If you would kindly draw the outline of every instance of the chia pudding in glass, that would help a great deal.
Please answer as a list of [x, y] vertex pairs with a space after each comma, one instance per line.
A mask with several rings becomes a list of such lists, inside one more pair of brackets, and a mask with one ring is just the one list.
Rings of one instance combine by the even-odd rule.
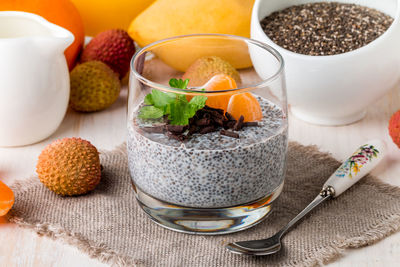
[[[153, 221], [172, 230], [201, 234], [221, 234], [243, 230], [256, 224], [269, 214], [273, 202], [280, 194], [284, 181], [287, 145], [287, 107], [282, 58], [275, 50], [266, 45], [247, 38], [215, 34], [199, 34], [171, 38], [154, 43], [137, 52], [132, 61], [129, 90], [127, 124], [128, 134], [127, 145], [129, 168], [138, 202]], [[262, 51], [263, 59], [268, 63], [271, 76], [267, 79], [261, 79], [253, 69], [249, 49]]]

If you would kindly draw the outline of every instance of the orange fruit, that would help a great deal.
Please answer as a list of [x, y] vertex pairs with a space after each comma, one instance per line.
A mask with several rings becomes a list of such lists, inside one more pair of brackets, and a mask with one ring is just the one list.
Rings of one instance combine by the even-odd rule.
[[[228, 75], [224, 74], [217, 74], [210, 79], [203, 87], [208, 91], [217, 91], [237, 88], [237, 85], [234, 79]], [[232, 91], [227, 93], [220, 93], [214, 96], [208, 95], [208, 98], [205, 104], [213, 108], [217, 108], [222, 109], [226, 111], [228, 106], [229, 100], [234, 93]]]
[[0, 216], [2, 216], [6, 215], [13, 205], [14, 201], [14, 195], [11, 189], [6, 185], [2, 182], [0, 180]]
[[236, 94], [231, 97], [227, 108], [227, 112], [230, 113], [237, 121], [242, 114], [244, 118], [244, 122], [258, 121], [262, 119], [263, 115], [262, 116], [262, 111], [259, 103], [255, 97], [250, 93], [242, 93]]
[[83, 45], [85, 35], [84, 30], [83, 22], [77, 9], [70, 0], [0, 0], [0, 11], [21, 11], [34, 13], [43, 17], [47, 20], [68, 30], [74, 35], [75, 39], [73, 43], [66, 49], [65, 54], [70, 71], [72, 69]]

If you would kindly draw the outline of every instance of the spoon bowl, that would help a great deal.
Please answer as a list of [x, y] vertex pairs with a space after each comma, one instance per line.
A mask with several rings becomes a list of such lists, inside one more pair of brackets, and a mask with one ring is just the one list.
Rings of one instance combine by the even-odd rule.
[[283, 233], [282, 230], [273, 236], [267, 239], [262, 240], [246, 241], [242, 241], [230, 243], [225, 247], [232, 252], [237, 254], [256, 255], [268, 255], [273, 254], [277, 252], [281, 249], [281, 242], [280, 240]]

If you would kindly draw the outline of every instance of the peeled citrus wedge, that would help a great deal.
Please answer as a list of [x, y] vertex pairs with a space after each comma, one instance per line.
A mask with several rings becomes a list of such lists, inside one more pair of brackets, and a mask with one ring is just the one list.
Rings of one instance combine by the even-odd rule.
[[2, 182], [0, 180], [0, 216], [2, 216], [6, 215], [13, 205], [14, 201], [14, 195], [11, 189], [6, 185]]
[[[203, 87], [208, 91], [216, 91], [234, 89], [238, 87], [234, 79], [228, 75], [224, 74], [217, 74], [210, 79]], [[231, 97], [234, 93], [232, 91], [227, 93], [219, 93], [214, 96], [207, 96], [208, 98], [205, 104], [213, 108], [224, 109], [222, 110], [227, 111], [228, 104]]]
[[238, 120], [242, 114], [244, 118], [244, 122], [257, 121], [262, 120], [262, 111], [259, 103], [255, 97], [252, 94], [247, 92], [248, 93], [241, 93], [232, 95], [228, 104], [227, 111], [229, 113], [237, 120]]

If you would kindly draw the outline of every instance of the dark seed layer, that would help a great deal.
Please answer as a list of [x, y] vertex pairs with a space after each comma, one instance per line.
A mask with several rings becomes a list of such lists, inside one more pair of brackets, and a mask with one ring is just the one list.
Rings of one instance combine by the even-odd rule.
[[393, 22], [393, 18], [377, 10], [370, 8], [353, 4], [348, 4], [333, 2], [319, 2], [293, 6], [273, 13], [262, 20], [261, 25], [264, 31], [272, 41], [284, 48], [297, 53], [316, 56], [325, 55], [332, 55], [339, 54], [351, 51], [361, 47], [373, 41], [385, 32]]

